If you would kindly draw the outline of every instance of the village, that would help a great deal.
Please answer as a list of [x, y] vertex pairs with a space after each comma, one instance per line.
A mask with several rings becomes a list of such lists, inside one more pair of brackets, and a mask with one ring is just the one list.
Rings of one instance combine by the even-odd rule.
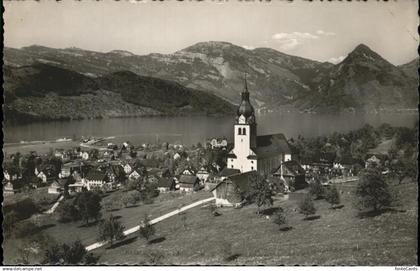
[[[418, 125], [415, 129], [392, 127], [385, 124], [375, 129], [368, 125], [356, 131], [308, 139], [302, 137], [287, 139], [283, 134], [257, 135], [256, 121], [246, 82], [235, 118], [233, 143], [224, 138], [215, 138], [190, 146], [164, 142], [157, 144], [146, 143], [135, 146], [129, 142], [114, 143], [112, 138], [81, 138], [79, 146], [68, 149], [52, 149], [46, 153], [31, 152], [27, 154], [14, 153], [6, 156], [3, 168], [3, 186], [7, 258], [12, 262], [72, 263], [121, 262], [121, 256], [128, 262], [138, 263], [140, 257], [145, 264], [177, 263], [182, 264], [201, 262], [204, 256], [206, 263], [255, 263], [256, 251], [247, 252], [248, 257], [238, 257], [244, 253], [234, 252], [232, 241], [223, 241], [220, 249], [210, 251], [203, 251], [192, 261], [188, 252], [181, 255], [168, 247], [175, 246], [178, 239], [191, 241], [190, 245], [201, 246], [206, 244], [184, 233], [207, 229], [209, 234], [224, 230], [232, 231], [240, 224], [238, 220], [265, 228], [269, 226], [263, 221], [271, 221], [286, 235], [266, 238], [295, 238], [309, 233], [299, 220], [299, 215], [308, 223], [315, 223], [311, 231], [324, 236], [331, 224], [347, 221], [352, 225], [359, 214], [379, 216], [386, 210], [395, 210], [404, 221], [407, 210], [402, 208], [416, 208], [410, 200], [395, 206], [395, 196], [389, 187], [411, 191], [417, 176], [415, 157], [418, 153], [416, 137]], [[148, 253], [137, 252], [132, 258], [127, 251], [138, 238], [132, 237], [137, 231], [147, 240], [141, 245]], [[82, 251], [78, 259], [66, 260], [66, 250], [62, 256], [54, 254], [69, 244]], [[279, 264], [278, 255], [281, 248], [268, 251], [270, 263]], [[403, 262], [411, 260], [411, 240], [402, 252], [409, 251], [406, 257], [400, 258]], [[108, 253], [108, 249], [118, 250], [120, 246], [124, 247], [118, 259]], [[309, 264], [331, 262], [308, 257]], [[361, 229], [354, 225], [349, 235], [357, 234]], [[265, 239], [264, 243], [255, 244], [255, 249], [262, 244], [270, 245], [271, 241]], [[382, 190], [378, 198], [369, 192]], [[161, 247], [158, 252], [149, 249], [152, 245]], [[372, 258], [367, 257], [361, 252], [360, 257], [369, 262]], [[360, 211], [351, 207], [359, 201]], [[295, 257], [284, 262], [292, 264]], [[243, 238], [232, 233], [231, 238]], [[226, 225], [215, 226], [223, 220]], [[342, 260], [351, 262], [346, 255]], [[186, 244], [182, 251], [190, 247]]]

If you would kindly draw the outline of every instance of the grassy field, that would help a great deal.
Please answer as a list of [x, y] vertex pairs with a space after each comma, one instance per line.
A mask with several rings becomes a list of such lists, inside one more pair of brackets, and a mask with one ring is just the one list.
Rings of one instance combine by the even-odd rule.
[[[84, 245], [89, 245], [96, 242], [98, 229], [97, 224], [93, 223], [87, 227], [82, 221], [67, 223], [60, 223], [57, 221], [58, 215], [55, 213], [51, 215], [40, 214], [33, 216], [30, 220], [36, 223], [42, 230], [35, 236], [23, 239], [12, 237], [6, 237], [3, 244], [4, 252], [4, 262], [12, 264], [19, 258], [20, 249], [32, 243], [32, 239], [36, 240], [48, 238], [48, 243], [54, 242], [72, 242], [76, 240], [81, 240]], [[178, 208], [196, 201], [210, 197], [210, 193], [202, 191], [197, 193], [190, 194], [174, 193], [164, 193], [158, 196], [152, 204], [140, 204], [132, 207], [116, 209], [108, 212], [103, 207], [103, 217], [111, 214], [118, 218], [127, 229], [138, 225], [140, 220], [144, 219], [145, 214], [149, 215], [153, 218], [157, 217]], [[118, 201], [125, 191], [116, 191], [106, 196], [103, 201], [108, 197], [112, 197], [112, 200]], [[31, 255], [31, 261], [38, 262], [42, 259], [43, 254], [39, 253], [35, 255]]]
[[[248, 206], [241, 209], [223, 208], [218, 211], [223, 215], [214, 217], [208, 208], [200, 207], [190, 210], [186, 214], [175, 216], [156, 225], [156, 236], [166, 238], [162, 243], [150, 244], [138, 236], [128, 237], [122, 246], [114, 248], [102, 248], [95, 252], [100, 258], [100, 263], [121, 264], [193, 264], [278, 265], [412, 265], [417, 263], [417, 183], [401, 185], [397, 187], [403, 205], [398, 208], [403, 208], [407, 212], [387, 212], [375, 217], [358, 218], [358, 210], [352, 206], [353, 196], [348, 192], [354, 190], [354, 184], [341, 185], [343, 209], [333, 211], [323, 199], [316, 201], [317, 214], [321, 216], [320, 219], [309, 221], [302, 220], [304, 216], [295, 211], [297, 204], [293, 201], [276, 199], [274, 207], [281, 207], [286, 210], [289, 225], [294, 228], [286, 232], [279, 231], [278, 226], [269, 219], [255, 215], [255, 206]], [[235, 260], [229, 262], [225, 260], [227, 254], [236, 255]]]
[[[288, 223], [293, 229], [285, 232], [279, 231], [278, 226], [265, 216], [256, 215], [256, 207], [251, 205], [240, 209], [226, 208], [217, 209], [221, 216], [214, 217], [208, 206], [200, 206], [189, 210], [184, 214], [174, 216], [155, 225], [158, 242], [150, 245], [136, 234], [129, 236], [122, 242], [115, 244], [112, 248], [108, 245], [94, 251], [101, 264], [163, 264], [192, 265], [200, 264], [247, 265], [412, 265], [417, 263], [417, 183], [408, 183], [394, 187], [400, 197], [400, 207], [406, 212], [386, 212], [376, 216], [360, 218], [358, 210], [353, 206], [353, 193], [355, 183], [336, 185], [341, 192], [343, 208], [338, 210], [332, 210], [324, 200], [315, 201], [317, 212], [321, 217], [315, 220], [303, 220], [304, 216], [297, 211], [297, 202], [293, 200], [286, 200], [282, 197], [276, 197], [273, 208], [281, 207], [286, 211]], [[134, 226], [148, 213], [154, 218], [181, 206], [212, 195], [205, 191], [180, 197], [166, 195], [152, 204], [116, 210], [112, 212], [128, 228]], [[81, 227], [79, 223], [58, 224], [53, 216], [42, 216], [42, 224], [46, 226], [42, 233], [62, 242], [73, 241], [78, 238], [86, 245], [95, 242], [97, 230], [96, 226]], [[12, 262], [22, 241], [10, 239], [4, 242], [4, 254], [6, 262]], [[236, 255], [229, 261], [224, 259], [229, 255]], [[120, 192], [116, 192], [112, 197], [117, 197]]]

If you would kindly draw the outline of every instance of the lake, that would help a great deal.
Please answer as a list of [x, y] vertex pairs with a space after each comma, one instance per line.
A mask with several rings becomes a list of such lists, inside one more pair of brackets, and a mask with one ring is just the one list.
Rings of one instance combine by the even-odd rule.
[[[115, 136], [115, 141], [128, 140], [134, 144], [146, 142], [153, 143], [166, 141], [174, 143], [193, 144], [204, 141], [209, 138], [216, 137], [225, 137], [231, 140], [233, 132], [232, 127], [234, 120], [232, 116], [224, 117], [192, 116], [188, 117], [158, 117], [101, 119], [70, 121], [44, 122], [13, 126], [5, 126], [4, 131], [4, 143], [17, 143], [23, 141], [38, 141], [53, 140], [64, 137], [77, 139], [86, 136], [104, 137]], [[283, 133], [289, 138], [299, 136], [310, 137], [329, 134], [335, 131], [344, 132], [357, 129], [366, 124], [370, 124], [376, 127], [383, 123], [388, 123], [393, 126], [402, 126], [413, 127], [418, 120], [418, 113], [372, 113], [356, 114], [346, 113], [331, 115], [312, 114], [295, 112], [285, 113], [270, 113], [257, 115], [258, 134]]]

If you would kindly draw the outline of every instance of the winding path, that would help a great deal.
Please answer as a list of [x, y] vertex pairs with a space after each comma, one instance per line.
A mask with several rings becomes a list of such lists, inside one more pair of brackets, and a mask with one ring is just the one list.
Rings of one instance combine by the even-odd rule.
[[46, 214], [52, 214], [56, 209], [60, 203], [64, 198], [64, 197], [62, 194], [60, 197], [54, 204], [50, 209], [44, 212]]
[[[161, 216], [154, 219], [149, 222], [151, 224], [155, 224], [166, 219], [182, 212], [208, 202], [215, 200], [215, 199], [216, 198], [213, 197], [198, 201], [183, 207], [177, 209], [173, 211]], [[107, 241], [103, 241], [105, 242], [98, 242], [90, 245], [86, 247], [86, 250], [89, 251], [96, 249], [103, 246], [109, 242]], [[140, 229], [140, 225], [133, 227], [124, 231], [124, 235], [126, 236], [136, 232]]]

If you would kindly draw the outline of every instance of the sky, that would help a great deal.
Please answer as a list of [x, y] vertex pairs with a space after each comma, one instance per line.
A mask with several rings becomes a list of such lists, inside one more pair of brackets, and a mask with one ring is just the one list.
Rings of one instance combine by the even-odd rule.
[[179, 1], [169, 0], [164, 2], [147, 0], [97, 1], [72, 1], [66, 0], [59, 2], [49, 0], [37, 1], [4, 1], [4, 46], [18, 48], [35, 44], [56, 48], [78, 47], [84, 49], [105, 52], [117, 49], [129, 51], [136, 54], [163, 53], [172, 53], [199, 42], [210, 41], [225, 41], [250, 49], [258, 47], [269, 47], [285, 53], [321, 61], [339, 62], [360, 43], [365, 44], [395, 65], [406, 63], [417, 57], [418, 36], [417, 29], [419, 22], [417, 1], [410, 0], [390, 1], [351, 1], [319, 2], [275, 0], [253, 1]]

